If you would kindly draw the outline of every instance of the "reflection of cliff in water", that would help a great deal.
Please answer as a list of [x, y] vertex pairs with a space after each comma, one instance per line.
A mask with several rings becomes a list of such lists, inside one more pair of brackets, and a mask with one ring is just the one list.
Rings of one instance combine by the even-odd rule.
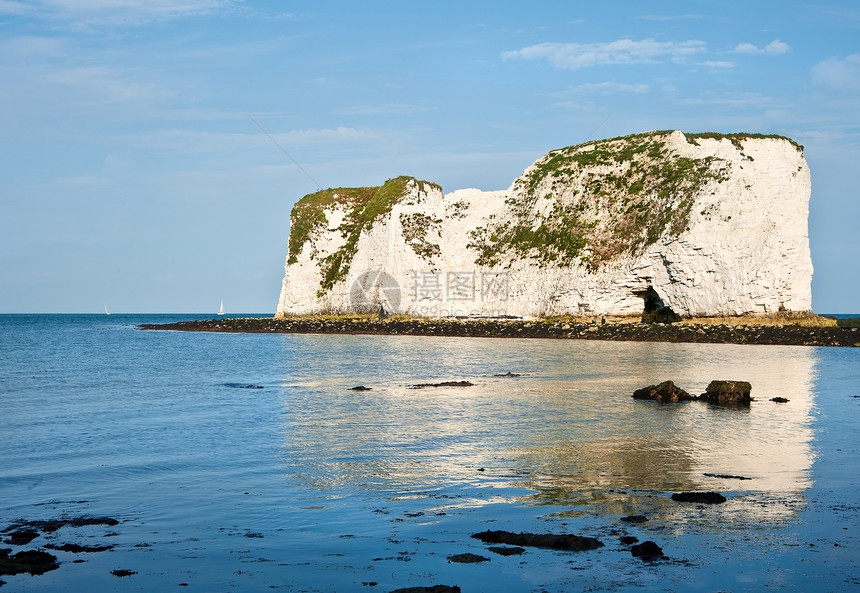
[[[287, 400], [284, 460], [289, 474], [315, 490], [339, 496], [344, 489], [371, 492], [441, 491], [450, 488], [525, 486], [535, 491], [534, 501], [555, 504], [591, 503], [609, 490], [629, 489], [668, 492], [683, 490], [720, 490], [755, 496], [803, 497], [812, 463], [810, 415], [814, 349], [790, 347], [516, 340], [315, 336], [302, 338], [302, 348], [285, 352]], [[713, 378], [751, 381], [755, 400], [749, 410], [724, 409], [697, 402], [663, 405], [631, 399], [633, 389], [668, 379], [697, 395]], [[430, 379], [471, 379], [474, 387], [413, 390], [407, 385]], [[361, 381], [373, 385], [372, 392], [351, 392], [347, 388]], [[511, 370], [525, 374], [518, 378], [496, 378], [491, 374]], [[324, 358], [326, 377], [321, 379], [315, 368]], [[708, 477], [704, 474], [743, 476], [750, 480]], [[777, 395], [791, 400], [786, 405], [768, 401]]]

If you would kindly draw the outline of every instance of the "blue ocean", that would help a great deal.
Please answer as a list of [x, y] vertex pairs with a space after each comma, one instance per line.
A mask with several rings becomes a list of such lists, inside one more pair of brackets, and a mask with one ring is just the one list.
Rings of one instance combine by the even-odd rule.
[[[113, 315], [0, 315], [0, 546], [7, 556], [34, 549], [55, 555], [59, 566], [42, 574], [1, 574], [2, 591], [394, 591], [405, 587], [458, 586], [463, 592], [860, 590], [860, 348], [833, 348], [398, 336], [193, 333], [138, 330], [138, 324], [206, 318], [192, 315]], [[634, 389], [668, 380], [696, 395], [713, 379], [749, 380], [755, 400], [748, 409], [727, 409], [696, 402], [661, 405], [632, 399]], [[600, 539], [600, 549], [576, 552], [529, 547], [503, 552], [471, 536], [489, 530], [580, 535]], [[720, 505], [676, 502], [672, 493], [718, 491], [728, 499]], [[631, 546], [648, 540], [662, 548], [660, 558], [634, 557]], [[29, 529], [37, 533], [28, 543], [13, 543], [13, 532]], [[454, 381], [472, 385], [414, 387]], [[84, 518], [111, 518], [88, 525]]]

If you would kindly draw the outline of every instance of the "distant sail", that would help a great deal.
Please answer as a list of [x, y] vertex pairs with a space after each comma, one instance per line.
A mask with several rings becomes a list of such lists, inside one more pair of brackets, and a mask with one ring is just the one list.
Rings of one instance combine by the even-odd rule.
[[106, 315], [110, 315], [110, 313], [108, 309], [106, 303], [104, 306], [104, 310]]
[[218, 313], [218, 315], [223, 315], [225, 314], [223, 301], [222, 299]]

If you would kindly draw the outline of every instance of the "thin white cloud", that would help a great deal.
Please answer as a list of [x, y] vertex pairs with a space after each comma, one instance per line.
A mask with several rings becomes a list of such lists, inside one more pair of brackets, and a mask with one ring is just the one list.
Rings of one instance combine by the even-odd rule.
[[778, 39], [761, 48], [751, 43], [746, 42], [738, 44], [734, 49], [735, 53], [754, 54], [758, 54], [779, 55], [787, 52], [791, 49], [788, 44]]
[[35, 0], [26, 3], [7, 0], [0, 0], [0, 14], [29, 17], [57, 21], [68, 21], [73, 27], [83, 29], [100, 26], [137, 25], [188, 17], [206, 15], [229, 10], [239, 6], [240, 0]]
[[644, 15], [637, 17], [641, 20], [656, 21], [667, 21], [690, 20], [696, 20], [704, 18], [704, 15], [696, 14], [685, 14], [683, 15]]
[[[234, 151], [241, 146], [267, 145], [271, 142], [263, 134], [249, 133], [232, 133], [214, 132], [183, 129], [166, 129], [153, 131], [132, 136], [126, 140], [129, 145], [160, 151], [170, 151], [186, 153], [209, 153], [221, 151]], [[282, 146], [287, 147], [316, 145], [337, 144], [364, 141], [375, 137], [371, 134], [349, 127], [297, 130], [281, 133], [272, 131], [271, 136]]]
[[843, 90], [860, 90], [860, 54], [851, 54], [843, 59], [832, 57], [816, 64], [812, 69], [813, 82], [830, 89]]
[[721, 69], [725, 70], [734, 68], [737, 65], [733, 62], [725, 61], [706, 61], [699, 63], [699, 65], [714, 69]]
[[343, 115], [405, 115], [426, 112], [434, 110], [434, 108], [419, 105], [402, 103], [389, 103], [377, 105], [360, 105], [342, 108], [335, 110], [335, 113]]
[[46, 75], [46, 80], [51, 83], [75, 89], [87, 96], [93, 103], [133, 103], [137, 104], [159, 102], [173, 96], [174, 92], [155, 84], [130, 78], [127, 74], [113, 68], [101, 66], [87, 66], [58, 70]]
[[23, 3], [5, 0], [0, 0], [0, 15], [23, 16], [29, 12], [29, 7]]
[[584, 44], [578, 43], [555, 43], [551, 42], [530, 46], [519, 50], [506, 52], [501, 55], [505, 59], [546, 60], [558, 68], [575, 70], [580, 68], [601, 65], [652, 63], [664, 61], [683, 61], [686, 57], [705, 50], [705, 42], [693, 40], [682, 42], [661, 42], [651, 39], [637, 41], [629, 39], [622, 39], [613, 42]]
[[683, 99], [679, 102], [686, 105], [717, 105], [741, 108], [760, 108], [773, 105], [774, 101], [771, 97], [759, 93], [746, 92], [742, 93], [735, 93], [718, 96], [711, 95], [699, 98], [691, 98]]
[[0, 54], [7, 58], [14, 58], [18, 60], [35, 57], [56, 57], [66, 55], [65, 43], [58, 39], [48, 37], [30, 36], [22, 36], [20, 37], [15, 37], [0, 41]]
[[572, 87], [567, 92], [574, 94], [608, 94], [621, 92], [643, 94], [649, 92], [650, 88], [647, 84], [633, 84], [613, 82], [592, 83], [586, 83]]

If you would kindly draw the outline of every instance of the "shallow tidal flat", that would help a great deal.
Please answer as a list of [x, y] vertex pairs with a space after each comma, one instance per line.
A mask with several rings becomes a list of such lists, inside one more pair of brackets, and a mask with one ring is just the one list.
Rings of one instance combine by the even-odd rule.
[[[860, 464], [856, 436], [860, 427], [860, 348], [844, 348], [553, 339], [482, 338], [318, 333], [139, 331], [139, 325], [177, 323], [189, 316], [0, 316], [0, 398], [4, 420], [0, 464], [0, 591], [326, 591], [597, 592], [674, 591], [844, 591], [860, 586], [856, 552], [860, 544]], [[720, 379], [749, 383], [753, 400], [744, 407], [717, 406], [702, 400], [666, 403], [636, 399], [636, 390], [668, 381], [695, 396]]]
[[142, 329], [222, 332], [411, 335], [462, 337], [502, 337], [693, 343], [826, 346], [860, 346], [860, 328], [835, 325], [789, 323], [773, 323], [752, 318], [722, 322], [708, 319], [678, 323], [639, 323], [627, 318], [601, 323], [594, 321], [570, 320], [476, 319], [383, 318], [363, 316], [345, 317], [310, 316], [279, 318], [232, 318], [186, 321], [164, 324], [141, 324]]

